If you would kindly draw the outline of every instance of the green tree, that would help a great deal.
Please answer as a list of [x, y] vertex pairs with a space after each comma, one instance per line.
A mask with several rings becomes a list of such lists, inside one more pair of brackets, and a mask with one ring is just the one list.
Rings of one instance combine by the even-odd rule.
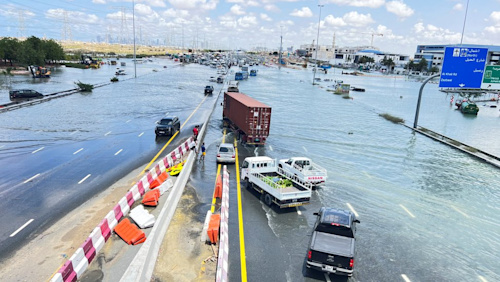
[[429, 68], [429, 72], [434, 73], [435, 73], [439, 72], [439, 68], [435, 66], [433, 66], [430, 70]]
[[43, 48], [45, 52], [45, 61], [53, 62], [57, 60], [61, 60], [65, 58], [64, 50], [63, 50], [62, 46], [53, 40], [43, 40], [42, 43]]
[[372, 63], [374, 63], [374, 59], [370, 57], [364, 56], [362, 56], [359, 60], [359, 64]]
[[19, 62], [23, 64], [30, 65], [44, 65], [45, 61], [44, 62], [45, 56], [45, 52], [42, 40], [36, 37], [32, 36], [27, 39], [21, 43], [19, 57]]
[[2, 38], [0, 41], [0, 54], [2, 54], [2, 58], [4, 61], [6, 65], [8, 60], [9, 61], [11, 66], [13, 65], [13, 61], [17, 60], [18, 59], [18, 55], [20, 44], [18, 40], [14, 38], [10, 38], [6, 37], [8, 38]]
[[424, 58], [423, 57], [417, 65], [416, 64], [416, 69], [417, 71], [421, 71], [424, 72], [428, 70], [428, 63], [426, 59]]

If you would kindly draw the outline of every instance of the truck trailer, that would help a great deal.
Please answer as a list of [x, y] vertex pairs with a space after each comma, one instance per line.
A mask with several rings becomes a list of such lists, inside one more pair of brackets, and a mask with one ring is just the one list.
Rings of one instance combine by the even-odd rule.
[[223, 119], [224, 125], [232, 128], [235, 132], [237, 137], [244, 143], [257, 146], [264, 145], [269, 134], [271, 117], [271, 107], [264, 104], [242, 93], [232, 92], [225, 92], [224, 96], [223, 113]]

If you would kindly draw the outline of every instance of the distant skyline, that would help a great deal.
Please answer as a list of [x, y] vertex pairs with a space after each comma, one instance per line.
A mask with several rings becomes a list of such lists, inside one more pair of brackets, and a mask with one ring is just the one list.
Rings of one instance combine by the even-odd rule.
[[[310, 44], [316, 39], [319, 11], [318, 3], [322, 5], [319, 45], [331, 45], [335, 34], [335, 46], [369, 46], [374, 33], [373, 45], [383, 51], [405, 54], [413, 56], [418, 44], [455, 44], [460, 42], [467, 0], [414, 1], [358, 0], [330, 0], [316, 1], [280, 0], [136, 0], [135, 7], [136, 39], [139, 44], [158, 43], [185, 47], [247, 49], [258, 47], [277, 49], [283, 34], [283, 46], [298, 48], [303, 44]], [[10, 37], [29, 36], [45, 37], [57, 40], [69, 39], [83, 41], [131, 42], [132, 38], [132, 0], [123, 1], [117, 0], [21, 0], [7, 1], [0, 6], [0, 36]], [[500, 45], [500, 0], [470, 0], [463, 44]]]

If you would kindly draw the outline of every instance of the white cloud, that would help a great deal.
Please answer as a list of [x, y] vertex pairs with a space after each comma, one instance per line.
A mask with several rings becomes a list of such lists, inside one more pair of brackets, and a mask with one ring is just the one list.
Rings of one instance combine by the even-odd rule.
[[494, 11], [490, 14], [489, 18], [494, 22], [497, 24], [500, 24], [500, 11]]
[[245, 28], [257, 25], [258, 21], [257, 21], [256, 17], [252, 16], [245, 16], [243, 17], [238, 19], [237, 21], [238, 25]]
[[363, 26], [370, 25], [368, 24], [374, 23], [374, 21], [371, 16], [370, 14], [360, 14], [355, 11], [353, 11], [344, 15], [342, 18], [345, 23], [349, 25], [358, 27]]
[[386, 7], [387, 11], [396, 15], [401, 19], [405, 19], [413, 15], [414, 11], [413, 9], [412, 9], [403, 2], [401, 1], [392, 1], [386, 3]]
[[244, 6], [260, 6], [260, 3], [258, 1], [252, 0], [226, 0], [227, 3], [233, 3], [240, 4]]
[[385, 0], [328, 0], [325, 2], [340, 5], [344, 5], [358, 7], [362, 7], [377, 8], [381, 6], [385, 3]]
[[294, 9], [290, 14], [291, 16], [307, 18], [305, 17], [312, 17], [313, 15], [312, 11], [307, 7], [303, 7], [302, 9], [298, 10], [299, 9]]
[[272, 21], [272, 20], [267, 14], [263, 13], [261, 13], [260, 16], [261, 19], [265, 21]]
[[168, 18], [174, 18], [178, 17], [182, 18], [186, 18], [189, 16], [189, 12], [186, 10], [178, 10], [171, 8], [167, 10], [165, 10], [162, 14], [162, 16]]
[[168, 0], [168, 1], [174, 8], [186, 10], [213, 10], [216, 8], [219, 1], [217, 0]]
[[236, 15], [244, 15], [245, 13], [240, 5], [236, 4], [237, 5], [233, 5], [230, 9], [231, 13], [235, 14]]
[[31, 17], [35, 16], [35, 13], [32, 12], [23, 8], [24, 9], [21, 9], [18, 7], [12, 4], [9, 4], [5, 5], [1, 5], [0, 8], [0, 14], [1, 16], [10, 17], [14, 17], [17, 19], [19, 16], [19, 12], [23, 12], [21, 13], [26, 17]]
[[459, 11], [463, 10], [464, 6], [462, 5], [464, 4], [458, 3], [454, 5], [452, 9], [455, 10]]
[[484, 29], [487, 33], [491, 33], [496, 34], [500, 33], [500, 11], [494, 11], [490, 14], [489, 18], [493, 23], [493, 25], [492, 26], [488, 26]]
[[104, 0], [92, 0], [92, 3], [99, 4], [106, 4], [106, 1]]
[[268, 4], [264, 6], [265, 10], [275, 12], [279, 12], [280, 10], [276, 5], [272, 4]]
[[428, 42], [425, 44], [451, 44], [455, 43], [460, 42], [461, 36], [460, 32], [449, 31], [451, 30], [439, 27], [429, 24], [425, 25], [421, 22], [414, 25], [414, 39], [419, 41], [423, 41]]
[[327, 25], [337, 27], [345, 26], [347, 25], [345, 21], [341, 18], [336, 18], [332, 15], [328, 15], [325, 19], [324, 21]]
[[80, 24], [89, 24], [98, 23], [99, 19], [96, 15], [83, 13], [84, 12], [74, 11], [67, 11], [63, 9], [59, 8], [60, 9], [50, 9], [46, 11], [45, 15], [47, 18], [56, 19], [64, 19], [65, 14], [66, 14], [68, 19], [73, 23]]
[[419, 33], [425, 30], [424, 24], [420, 22], [420, 23], [415, 24], [414, 27], [414, 31], [417, 33]]

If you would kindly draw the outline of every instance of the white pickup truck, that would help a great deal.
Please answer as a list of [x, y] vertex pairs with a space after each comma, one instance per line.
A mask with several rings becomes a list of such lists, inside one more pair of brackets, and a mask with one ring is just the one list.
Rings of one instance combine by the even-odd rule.
[[261, 194], [265, 203], [270, 206], [274, 203], [281, 208], [286, 208], [304, 205], [309, 203], [311, 196], [312, 185], [309, 183], [301, 183], [291, 178], [284, 173], [283, 170], [277, 167], [277, 160], [264, 156], [259, 157], [248, 157], [243, 161], [241, 169], [241, 179], [245, 181], [248, 189], [252, 188]]
[[314, 186], [318, 186], [324, 184], [327, 178], [327, 170], [312, 162], [309, 158], [301, 157], [293, 157], [289, 159], [283, 159], [279, 161], [279, 168], [283, 169], [284, 173], [290, 177], [298, 179], [298, 181], [305, 183], [309, 183]]

